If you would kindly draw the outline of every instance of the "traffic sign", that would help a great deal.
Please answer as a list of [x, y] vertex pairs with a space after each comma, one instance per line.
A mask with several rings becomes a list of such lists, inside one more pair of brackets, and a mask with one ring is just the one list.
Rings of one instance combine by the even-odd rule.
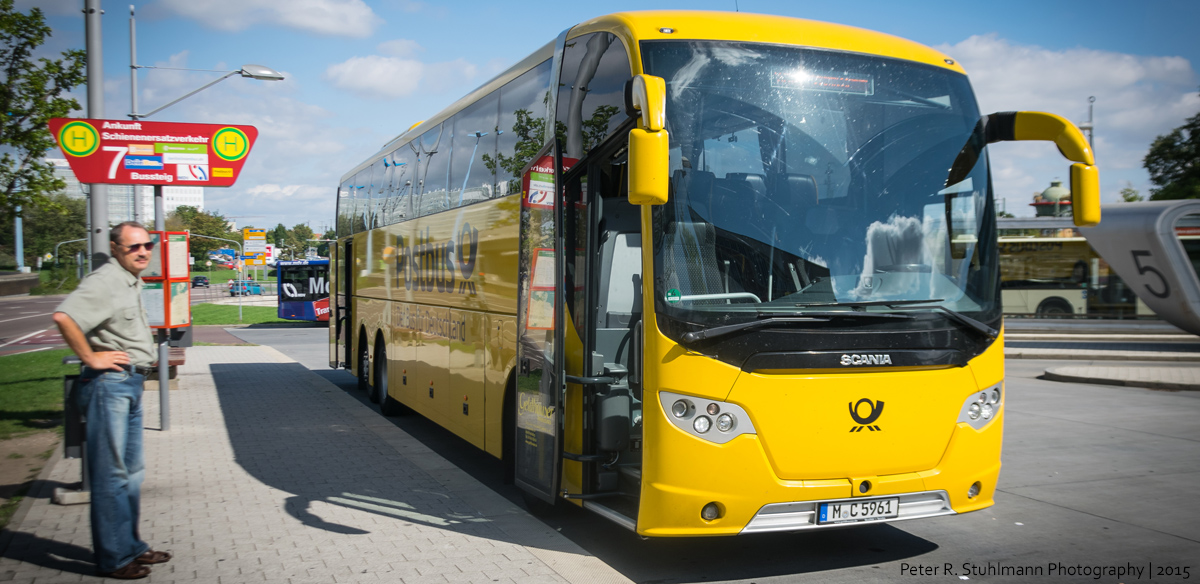
[[52, 118], [48, 124], [76, 177], [83, 183], [228, 187], [235, 183], [257, 136], [257, 129], [252, 126], [66, 118]]

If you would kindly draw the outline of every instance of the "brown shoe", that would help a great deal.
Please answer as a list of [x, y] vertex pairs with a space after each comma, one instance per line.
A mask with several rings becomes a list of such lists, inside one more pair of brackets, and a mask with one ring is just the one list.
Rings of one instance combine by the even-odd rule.
[[128, 580], [144, 578], [150, 575], [151, 571], [148, 567], [139, 564], [135, 561], [130, 563], [123, 567], [113, 572], [98, 572], [98, 576], [109, 578]]
[[134, 562], [138, 564], [145, 565], [159, 564], [168, 562], [173, 556], [168, 552], [150, 550], [135, 558]]

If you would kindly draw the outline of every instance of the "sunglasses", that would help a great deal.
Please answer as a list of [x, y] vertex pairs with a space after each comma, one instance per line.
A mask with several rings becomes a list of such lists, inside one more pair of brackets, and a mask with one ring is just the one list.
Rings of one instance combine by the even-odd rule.
[[157, 242], [147, 242], [143, 243], [138, 243], [131, 245], [126, 245], [117, 243], [116, 245], [126, 249], [131, 252], [137, 252], [143, 248], [147, 251], [151, 251], [155, 246]]

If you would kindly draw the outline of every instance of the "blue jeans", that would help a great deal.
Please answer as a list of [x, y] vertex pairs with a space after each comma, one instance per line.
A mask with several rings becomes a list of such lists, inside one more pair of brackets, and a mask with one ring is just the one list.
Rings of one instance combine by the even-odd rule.
[[143, 427], [143, 411], [142, 400], [144, 376], [123, 371], [98, 371], [85, 368], [79, 381], [76, 402], [86, 416], [86, 455], [91, 484], [90, 514], [95, 563], [99, 572], [112, 572], [125, 566], [150, 549], [148, 544], [140, 540], [138, 530], [140, 507], [140, 488], [144, 478]]

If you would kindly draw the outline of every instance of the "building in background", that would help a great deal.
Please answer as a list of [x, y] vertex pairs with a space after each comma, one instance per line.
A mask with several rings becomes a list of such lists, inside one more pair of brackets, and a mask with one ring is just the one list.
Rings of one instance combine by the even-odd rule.
[[[153, 187], [145, 185], [108, 185], [108, 196], [109, 224], [114, 225], [125, 221], [136, 220], [147, 225], [152, 225], [154, 221]], [[191, 206], [200, 210], [204, 210], [204, 188], [191, 186], [167, 186], [163, 188], [164, 210], [168, 214], [181, 205]], [[56, 175], [67, 183], [64, 193], [73, 198], [87, 198], [87, 192], [71, 170], [66, 159], [58, 158], [49, 158], [46, 160], [54, 165]]]

